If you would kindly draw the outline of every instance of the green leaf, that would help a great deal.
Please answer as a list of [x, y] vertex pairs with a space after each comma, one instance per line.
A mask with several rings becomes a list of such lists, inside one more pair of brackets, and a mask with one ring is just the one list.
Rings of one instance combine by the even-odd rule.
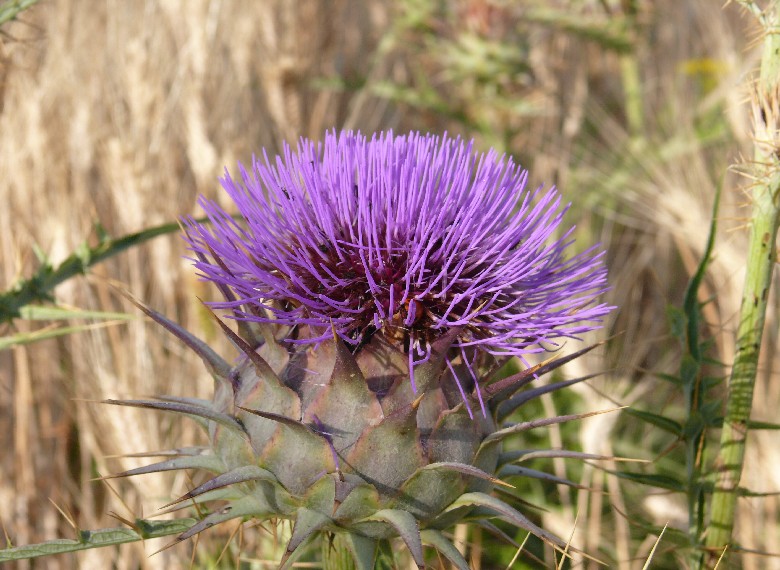
[[97, 325], [91, 324], [68, 327], [47, 328], [42, 330], [26, 333], [19, 333], [8, 336], [0, 337], [0, 351], [15, 346], [29, 344], [43, 340], [82, 332], [93, 329]]
[[693, 388], [696, 384], [699, 377], [700, 369], [700, 364], [691, 354], [684, 354], [680, 366], [680, 376], [684, 384], [688, 390], [693, 390]]
[[688, 352], [694, 361], [700, 363], [702, 358], [699, 340], [700, 309], [698, 301], [698, 292], [703, 281], [712, 256], [717, 230], [718, 212], [722, 186], [718, 185], [716, 190], [711, 221], [704, 253], [695, 273], [691, 279], [686, 290], [683, 303], [683, 309], [687, 318], [687, 332], [686, 336]]
[[76, 308], [67, 308], [59, 306], [48, 306], [28, 305], [19, 310], [21, 318], [31, 320], [58, 320], [81, 319], [114, 320], [132, 320], [137, 318], [129, 313], [117, 312], [93, 311]]
[[748, 420], [747, 425], [749, 429], [777, 430], [780, 430], [780, 424], [776, 424], [768, 422]]
[[[741, 486], [737, 488], [737, 492], [738, 496], [743, 497], [775, 497], [780, 496], [780, 492], [777, 491], [773, 492], [762, 492], [752, 491]], [[707, 486], [711, 489], [713, 486]]]
[[681, 387], [683, 386], [683, 382], [680, 377], [672, 374], [664, 373], [655, 373], [654, 376], [659, 379], [670, 383], [676, 386]]
[[36, 544], [8, 548], [0, 551], [0, 562], [28, 559], [37, 557], [74, 552], [94, 548], [109, 546], [178, 534], [186, 531], [195, 524], [195, 520], [190, 518], [161, 521], [152, 521], [141, 519], [135, 521], [136, 529], [124, 528], [113, 528], [81, 532], [81, 540], [65, 539], [58, 539]]
[[[54, 269], [41, 254], [42, 265], [32, 277], [19, 282], [6, 291], [0, 293], [0, 322], [9, 321], [19, 316], [22, 308], [34, 302], [51, 300], [51, 291], [58, 285], [75, 276], [83, 274], [90, 267], [106, 259], [158, 236], [179, 231], [181, 227], [177, 221], [150, 228], [111, 240], [106, 238], [104, 232], [97, 231], [101, 239], [97, 246], [74, 252]], [[14, 17], [21, 10], [39, 0], [18, 0], [0, 5], [0, 24]], [[208, 217], [194, 220], [198, 223], [209, 223]]]
[[695, 410], [691, 410], [690, 414], [683, 428], [684, 439], [689, 442], [697, 442], [699, 438], [703, 433], [706, 426], [705, 422], [701, 414]]
[[666, 489], [678, 492], [685, 492], [686, 488], [684, 484], [678, 480], [670, 476], [655, 474], [634, 473], [618, 471], [608, 471], [621, 478], [639, 483], [645, 485], [657, 488]]
[[595, 42], [607, 49], [611, 49], [618, 53], [632, 53], [634, 49], [634, 43], [628, 31], [629, 26], [628, 17], [615, 14], [608, 18], [599, 15], [587, 14], [576, 11], [543, 7], [536, 7], [523, 12], [523, 18], [529, 21], [545, 24], [554, 27]]
[[40, 0], [10, 0], [0, 5], [0, 25], [4, 24], [14, 19], [23, 11], [28, 9], [38, 2]]
[[714, 401], [706, 402], [700, 406], [700, 414], [703, 420], [708, 427], [722, 426], [723, 418], [723, 403], [719, 400], [712, 400]]
[[657, 414], [632, 408], [626, 408], [623, 412], [660, 428], [665, 431], [682, 438], [683, 426], [679, 423], [667, 417]]

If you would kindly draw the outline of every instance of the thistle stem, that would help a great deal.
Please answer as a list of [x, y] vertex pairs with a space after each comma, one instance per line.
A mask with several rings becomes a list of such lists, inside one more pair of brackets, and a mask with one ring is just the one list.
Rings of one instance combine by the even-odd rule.
[[636, 0], [629, 0], [623, 4], [630, 27], [629, 31], [634, 45], [634, 49], [620, 56], [620, 65], [622, 84], [625, 95], [625, 110], [629, 132], [632, 137], [640, 137], [644, 132], [643, 90], [639, 64], [637, 57], [637, 39], [639, 35], [639, 25], [637, 21], [638, 6]]
[[777, 20], [777, 2], [772, 2], [762, 14], [765, 34], [760, 76], [756, 86], [754, 113], [756, 117], [754, 163], [759, 170], [751, 195], [753, 204], [746, 277], [741, 305], [736, 353], [728, 388], [727, 403], [718, 456], [716, 462], [717, 473], [710, 511], [711, 519], [706, 534], [706, 545], [710, 551], [707, 566], [714, 565], [723, 550], [730, 545], [740, 481], [743, 468], [746, 441], [770, 286], [776, 258], [775, 244], [780, 216], [777, 193], [780, 189], [780, 160], [777, 155], [780, 123], [780, 58], [780, 35], [774, 30]]

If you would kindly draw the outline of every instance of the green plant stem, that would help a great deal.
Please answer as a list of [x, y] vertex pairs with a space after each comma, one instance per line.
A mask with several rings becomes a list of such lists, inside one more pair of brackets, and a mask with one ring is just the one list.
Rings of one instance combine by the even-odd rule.
[[637, 19], [638, 6], [635, 0], [624, 1], [628, 31], [631, 38], [633, 50], [620, 54], [620, 65], [622, 81], [625, 98], [625, 110], [629, 133], [632, 138], [643, 136], [644, 131], [644, 119], [642, 83], [637, 53], [638, 45], [639, 30]]
[[770, 182], [757, 188], [753, 196], [754, 206], [750, 236], [747, 273], [742, 301], [735, 359], [728, 387], [728, 400], [721, 437], [719, 454], [716, 463], [718, 472], [711, 504], [711, 519], [707, 533], [706, 546], [721, 549], [728, 545], [731, 539], [739, 483], [743, 467], [746, 440], [751, 409], [771, 277], [776, 258], [774, 246], [778, 227], [778, 208], [776, 202], [777, 191], [780, 187], [780, 175], [776, 175]]
[[[18, 318], [23, 307], [31, 303], [51, 300], [51, 292], [56, 286], [77, 275], [84, 274], [89, 267], [158, 236], [179, 231], [182, 226], [177, 222], [171, 222], [113, 239], [103, 236], [95, 247], [82, 246], [54, 269], [47, 262], [41, 266], [35, 275], [18, 283], [10, 289], [0, 293], [0, 323]], [[199, 223], [209, 222], [206, 217], [194, 220]]]
[[16, 18], [20, 13], [36, 4], [40, 0], [10, 0], [1, 4], [0, 5], [0, 25], [4, 24]]
[[[712, 420], [704, 411], [706, 399], [706, 381], [703, 369], [705, 361], [705, 355], [700, 334], [701, 308], [699, 301], [699, 293], [711, 260], [717, 232], [717, 226], [721, 189], [720, 184], [716, 191], [709, 233], [702, 259], [689, 283], [684, 296], [683, 309], [685, 329], [680, 333], [684, 352], [680, 367], [680, 377], [682, 381], [687, 413], [686, 421], [682, 429], [686, 446], [687, 489], [689, 521], [688, 532], [692, 544], [699, 544], [704, 523], [705, 501], [702, 462], [707, 441], [707, 428], [712, 425]], [[699, 567], [701, 559], [701, 552], [691, 548], [690, 556], [691, 568]]]
[[624, 54], [620, 56], [620, 64], [623, 83], [623, 87], [625, 94], [625, 107], [629, 133], [634, 137], [643, 135], [644, 120], [641, 81], [638, 62], [635, 54]]
[[0, 549], [0, 564], [17, 560], [25, 560], [38, 557], [75, 552], [95, 548], [101, 548], [109, 546], [180, 534], [188, 530], [196, 521], [192, 519], [182, 519], [158, 521], [137, 519], [133, 522], [126, 521], [131, 528], [113, 528], [90, 531], [84, 530], [78, 530], [78, 539], [56, 539], [36, 544]]
[[356, 566], [352, 555], [346, 542], [345, 536], [340, 533], [335, 533], [330, 540], [323, 536], [322, 543], [322, 564], [323, 570], [355, 570]]
[[780, 36], [767, 25], [777, 20], [777, 3], [773, 2], [764, 14], [767, 19], [760, 76], [757, 86], [756, 101], [759, 109], [755, 135], [756, 141], [754, 164], [760, 169], [751, 196], [753, 203], [746, 278], [742, 297], [735, 358], [729, 382], [726, 411], [716, 465], [717, 474], [710, 512], [711, 517], [706, 536], [706, 545], [710, 552], [706, 565], [713, 566], [722, 551], [730, 545], [745, 451], [745, 447], [771, 280], [776, 258], [775, 244], [780, 216], [777, 198], [780, 187], [780, 162], [775, 151], [779, 143], [777, 133], [780, 123], [778, 88], [780, 75]]

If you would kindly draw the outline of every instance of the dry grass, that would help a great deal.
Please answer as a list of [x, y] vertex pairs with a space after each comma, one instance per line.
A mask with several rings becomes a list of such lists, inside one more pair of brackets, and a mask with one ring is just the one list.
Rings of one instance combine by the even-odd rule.
[[[714, 187], [725, 185], [722, 230], [707, 287], [718, 298], [705, 312], [721, 359], [730, 361], [744, 262], [743, 196], [726, 167], [749, 146], [740, 82], [756, 64], [749, 19], [707, 0], [639, 2], [637, 65], [642, 78], [643, 129], [637, 133], [623, 115], [625, 58], [552, 22], [531, 21], [531, 2], [512, 5], [482, 0], [445, 1], [448, 16], [414, 11], [426, 2], [281, 0], [147, 0], [143, 2], [45, 0], [3, 31], [0, 61], [0, 290], [34, 271], [33, 244], [57, 262], [90, 236], [97, 219], [114, 237], [195, 212], [197, 194], [221, 198], [216, 180], [223, 167], [302, 135], [317, 137], [327, 128], [458, 130], [512, 152], [532, 171], [532, 183], [557, 183], [571, 199], [584, 236], [594, 232], [610, 251], [612, 302], [622, 308], [612, 328], [623, 332], [612, 353], [580, 364], [588, 371], [618, 369], [596, 387], [616, 402], [664, 404], [663, 393], [649, 371], [673, 371], [676, 365], [664, 314], [667, 303], [678, 303], [704, 246]], [[71, 535], [72, 531], [48, 499], [69, 511], [84, 529], [110, 525], [109, 510], [127, 517], [149, 512], [189, 485], [182, 477], [150, 476], [114, 483], [126, 506], [92, 477], [136, 466], [140, 461], [109, 456], [182, 445], [196, 437], [189, 426], [136, 409], [106, 409], [87, 400], [166, 393], [209, 398], [210, 380], [176, 342], [140, 318], [132, 322], [0, 352], [0, 493], [0, 519], [17, 544]], [[194, 298], [214, 298], [215, 292], [195, 280], [178, 237], [165, 237], [118, 257], [56, 289], [57, 301], [81, 307], [132, 311], [108, 284], [112, 279], [195, 332], [217, 342]], [[565, 537], [578, 519], [573, 543], [592, 553], [608, 552], [617, 569], [640, 568], [655, 539], [633, 540], [636, 531], [620, 513], [628, 512], [625, 486], [587, 466], [581, 482], [602, 492], [561, 497], [562, 507], [551, 510], [545, 524]], [[184, 545], [150, 558], [161, 544], [151, 543], [21, 564], [19, 568], [187, 568], [191, 549]], [[776, 499], [766, 498], [743, 503], [737, 529], [745, 547], [774, 551], [780, 540]], [[780, 447], [770, 433], [752, 435], [746, 485], [760, 491], [780, 490]], [[472, 38], [518, 46], [516, 61], [502, 64], [509, 72], [486, 83], [468, 63], [477, 57]], [[766, 336], [767, 359], [756, 397], [755, 418], [775, 419], [780, 386], [770, 371], [777, 351], [777, 321], [773, 315]], [[579, 440], [584, 452], [625, 453], [616, 414], [584, 422]], [[539, 2], [596, 17], [603, 16], [600, 2]], [[662, 525], [673, 517], [672, 497], [664, 496], [646, 506]], [[259, 540], [246, 532], [244, 552], [274, 559], [269, 541]], [[746, 569], [780, 568], [777, 560], [747, 556], [735, 560]], [[612, 404], [588, 387], [580, 392], [585, 409], [600, 409]], [[205, 552], [218, 552], [228, 535], [211, 536]], [[723, 132], [702, 136], [710, 120], [722, 126]], [[640, 446], [635, 454], [653, 460]]]

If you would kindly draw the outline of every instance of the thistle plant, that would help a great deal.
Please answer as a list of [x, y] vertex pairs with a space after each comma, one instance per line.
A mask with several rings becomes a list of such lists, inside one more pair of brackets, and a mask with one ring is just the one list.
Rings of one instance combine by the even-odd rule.
[[744, 462], [764, 327], [772, 278], [777, 259], [776, 240], [780, 223], [780, 203], [778, 199], [780, 188], [780, 161], [778, 154], [780, 143], [780, 39], [774, 31], [780, 18], [777, 2], [768, 3], [766, 9], [761, 9], [755, 2], [740, 2], [758, 17], [764, 33], [761, 65], [758, 77], [752, 89], [753, 130], [755, 139], [753, 162], [745, 168], [754, 183], [750, 190], [752, 209], [746, 271], [737, 332], [736, 352], [729, 382], [725, 414], [716, 464], [718, 468], [711, 504], [711, 519], [707, 530], [706, 545], [709, 549], [708, 557], [701, 559], [701, 567], [715, 567], [731, 546], [737, 501]]
[[[322, 144], [303, 139], [273, 159], [266, 154], [234, 178], [228, 171], [220, 182], [239, 211], [236, 217], [205, 197], [199, 201], [211, 223], [185, 219], [185, 235], [196, 270], [219, 289], [225, 300], [208, 304], [234, 321], [237, 332], [219, 317], [216, 321], [241, 354], [231, 365], [203, 342], [157, 312], [140, 304], [143, 311], [186, 343], [203, 359], [216, 383], [212, 402], [168, 396], [108, 403], [181, 413], [201, 421], [208, 435], [208, 446], [168, 451], [160, 462], [116, 475], [127, 476], [166, 470], [202, 469], [213, 476], [167, 506], [174, 510], [196, 503], [204, 516], [177, 537], [179, 542], [222, 522], [238, 518], [293, 521], [292, 535], [279, 565], [286, 568], [312, 540], [321, 539], [323, 563], [327, 568], [373, 568], [391, 540], [401, 537], [418, 568], [425, 565], [423, 545], [432, 546], [461, 570], [469, 566], [444, 531], [464, 520], [508, 538], [489, 519], [499, 517], [563, 550], [568, 545], [516, 509], [517, 500], [507, 479], [518, 477], [556, 478], [518, 465], [532, 450], [503, 450], [503, 441], [534, 428], [586, 416], [560, 416], [511, 423], [508, 416], [533, 398], [584, 379], [580, 378], [529, 388], [529, 383], [592, 348], [585, 348], [562, 357], [534, 360], [599, 327], [612, 308], [598, 299], [607, 287], [604, 254], [595, 247], [570, 255], [572, 229], [561, 231], [566, 207], [556, 189], [527, 190], [528, 174], [509, 157], [474, 152], [473, 144], [451, 136], [376, 134], [370, 139], [356, 132], [327, 133]], [[522, 371], [504, 378], [498, 371], [514, 356], [523, 364]], [[578, 456], [575, 452], [559, 450], [547, 456]]]

